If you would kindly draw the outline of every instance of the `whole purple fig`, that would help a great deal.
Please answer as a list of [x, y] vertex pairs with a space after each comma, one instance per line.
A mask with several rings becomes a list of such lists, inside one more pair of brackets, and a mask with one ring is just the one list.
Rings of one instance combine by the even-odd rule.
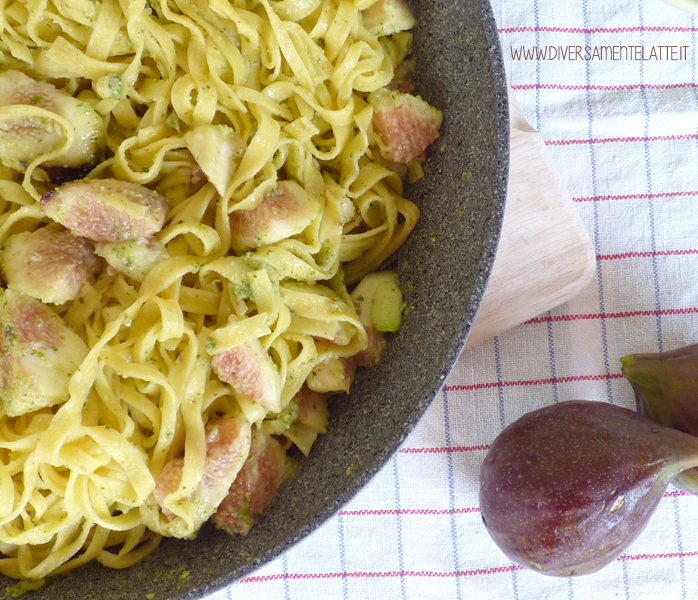
[[[698, 437], [698, 343], [670, 351], [658, 353], [632, 354], [621, 358], [622, 372], [633, 388], [638, 412], [661, 424]], [[693, 494], [698, 494], [698, 468], [683, 471], [672, 483], [677, 487]]]
[[548, 575], [566, 576], [587, 574], [598, 570], [619, 556], [644, 528], [671, 480], [684, 469], [698, 465], [698, 438], [662, 426], [635, 412], [603, 402], [567, 401], [528, 413], [504, 429], [492, 444], [482, 466], [480, 477], [480, 509], [486, 528], [500, 549], [514, 561]]

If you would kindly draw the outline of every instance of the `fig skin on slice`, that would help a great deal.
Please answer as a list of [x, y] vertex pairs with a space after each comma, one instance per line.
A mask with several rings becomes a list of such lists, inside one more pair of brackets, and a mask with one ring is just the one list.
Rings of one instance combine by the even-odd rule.
[[684, 469], [698, 465], [698, 438], [662, 426], [635, 412], [603, 402], [567, 401], [528, 413], [504, 429], [492, 444], [482, 465], [480, 477], [480, 509], [485, 526], [495, 542], [506, 555], [514, 561], [544, 574], [559, 576], [583, 575], [597, 571], [618, 557], [643, 530], [671, 480]]
[[56, 231], [43, 228], [33, 232], [23, 232], [10, 236], [0, 248], [0, 267], [9, 288], [48, 303], [62, 304], [73, 300], [78, 297], [84, 283], [93, 281], [101, 269], [102, 263], [95, 253], [92, 242], [84, 238], [77, 237], [66, 231]]

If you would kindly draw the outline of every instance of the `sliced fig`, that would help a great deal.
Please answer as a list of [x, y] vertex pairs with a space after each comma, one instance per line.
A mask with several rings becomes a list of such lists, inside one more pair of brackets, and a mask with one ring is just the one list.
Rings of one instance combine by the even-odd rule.
[[295, 445], [304, 455], [308, 456], [315, 441], [320, 433], [326, 433], [327, 429], [328, 413], [326, 395], [312, 390], [305, 384], [294, 397], [292, 403], [298, 403], [298, 416], [291, 426], [283, 435]]
[[[315, 336], [316, 341], [329, 342], [341, 346], [347, 346], [351, 341], [355, 333], [355, 327], [347, 322], [335, 321], [326, 325], [334, 331], [333, 335], [325, 337], [321, 336]], [[306, 323], [305, 318], [294, 316], [291, 320], [301, 323]]]
[[355, 309], [362, 322], [366, 331], [368, 340], [367, 347], [350, 359], [357, 366], [374, 366], [379, 362], [387, 345], [385, 335], [376, 328], [374, 321], [376, 314], [374, 310], [374, 302], [376, 298], [376, 292], [384, 285], [397, 286], [397, 276], [394, 272], [387, 271], [371, 273], [364, 277], [351, 294]]
[[399, 163], [406, 163], [423, 156], [428, 146], [438, 137], [443, 118], [442, 112], [431, 106], [419, 97], [393, 90], [381, 89], [370, 94], [367, 101], [374, 107], [373, 128], [378, 135], [381, 154], [386, 160]]
[[138, 184], [114, 179], [93, 179], [65, 184], [46, 194], [41, 198], [41, 205], [46, 215], [69, 229], [75, 234], [100, 242], [117, 242], [127, 240], [147, 239], [160, 230], [164, 223], [169, 207], [167, 200], [158, 193]]
[[220, 195], [224, 195], [227, 187], [237, 169], [238, 162], [244, 152], [245, 144], [241, 137], [231, 128], [224, 125], [205, 124], [188, 131], [184, 136], [185, 143], [202, 172]]
[[280, 400], [280, 388], [279, 375], [276, 367], [266, 351], [259, 341], [255, 339], [222, 352], [214, 354], [212, 360], [212, 368], [220, 380], [231, 385], [235, 392], [248, 397], [257, 402], [271, 412], [277, 412], [281, 411]]
[[87, 345], [55, 312], [38, 300], [8, 289], [0, 302], [0, 329], [1, 335], [0, 360], [0, 398], [8, 416], [17, 416], [66, 401], [70, 395], [68, 389], [70, 378], [80, 365], [88, 353]]
[[[222, 417], [213, 422], [209, 422], [206, 427], [206, 456], [203, 473], [196, 489], [184, 499], [195, 503], [195, 531], [212, 516], [229, 491], [231, 485], [245, 464], [250, 449], [251, 431], [250, 423], [240, 418]], [[166, 464], [155, 482], [154, 498], [163, 509], [163, 513], [170, 519], [174, 517], [173, 513], [165, 507], [167, 496], [178, 490], [181, 480], [186, 457], [180, 457]]]
[[403, 302], [402, 293], [399, 286], [397, 273], [390, 271], [372, 272], [365, 276], [353, 291], [351, 295], [363, 324], [367, 327], [372, 327], [381, 332], [395, 332], [400, 328]]
[[286, 456], [284, 449], [274, 438], [258, 430], [253, 430], [249, 457], [211, 520], [217, 527], [232, 535], [236, 534], [247, 535], [254, 524], [256, 518], [269, 508], [277, 491], [284, 479]]
[[377, 36], [387, 36], [402, 31], [408, 30], [415, 26], [416, 21], [409, 6], [405, 0], [378, 0], [362, 11], [363, 24], [369, 32]]
[[353, 381], [356, 369], [356, 364], [352, 359], [336, 358], [332, 358], [322, 362], [313, 369], [307, 379], [307, 385], [311, 390], [322, 393], [348, 392]]
[[102, 266], [94, 251], [92, 242], [84, 238], [73, 236], [70, 232], [40, 229], [33, 232], [23, 232], [10, 236], [0, 248], [0, 266], [9, 288], [38, 299], [45, 303], [63, 304], [77, 298], [84, 283], [93, 281]]
[[289, 180], [278, 182], [274, 191], [265, 195], [261, 203], [255, 209], [234, 211], [231, 216], [232, 249], [240, 251], [266, 246], [301, 233], [322, 212], [322, 206], [319, 201], [313, 198], [298, 183]]
[[[36, 81], [19, 71], [11, 70], [0, 74], [0, 106], [21, 105], [35, 106], [54, 113], [68, 120], [74, 127], [73, 143], [64, 155], [46, 161], [42, 164], [52, 179], [82, 174], [99, 161], [106, 145], [102, 119], [88, 102], [78, 100], [48, 83]], [[23, 171], [30, 162], [40, 156], [57, 149], [64, 143], [65, 133], [62, 126], [52, 119], [30, 116], [9, 116], [0, 120], [0, 160], [4, 165]]]
[[415, 59], [409, 59], [402, 62], [395, 68], [393, 78], [387, 86], [388, 89], [395, 90], [399, 92], [411, 94], [414, 91], [415, 87], [412, 77], [415, 69], [416, 63]]
[[387, 346], [387, 342], [384, 334], [378, 331], [372, 325], [365, 328], [367, 334], [368, 342], [367, 348], [357, 354], [351, 359], [356, 366], [375, 366], [380, 360], [384, 351]]
[[156, 238], [151, 238], [147, 240], [129, 240], [118, 242], [99, 242], [95, 244], [95, 250], [97, 254], [106, 260], [110, 267], [116, 271], [124, 274], [137, 281], [142, 281], [150, 270], [169, 256], [165, 245]]
[[294, 398], [299, 407], [299, 414], [294, 425], [301, 425], [309, 427], [317, 431], [324, 433], [326, 430], [328, 415], [327, 401], [325, 395], [312, 390], [307, 386], [303, 386]]
[[46, 174], [50, 182], [55, 185], [62, 185], [66, 183], [85, 178], [96, 165], [89, 163], [75, 167], [57, 166], [47, 166], [46, 163], [42, 163], [41, 168]]

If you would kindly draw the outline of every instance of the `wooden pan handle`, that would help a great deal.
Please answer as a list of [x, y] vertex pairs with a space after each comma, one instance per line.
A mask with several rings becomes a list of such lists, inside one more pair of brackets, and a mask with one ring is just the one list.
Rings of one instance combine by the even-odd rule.
[[470, 347], [514, 327], [571, 299], [589, 284], [594, 276], [596, 263], [594, 250], [588, 234], [574, 205], [545, 146], [542, 136], [531, 128], [510, 89], [509, 98], [511, 130], [510, 137], [510, 169], [502, 233], [492, 272], [481, 307], [466, 345]]

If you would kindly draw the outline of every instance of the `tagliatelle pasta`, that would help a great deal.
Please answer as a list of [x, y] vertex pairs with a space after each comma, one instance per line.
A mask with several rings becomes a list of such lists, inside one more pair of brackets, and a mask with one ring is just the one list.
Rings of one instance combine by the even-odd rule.
[[[347, 291], [399, 247], [418, 221], [418, 207], [403, 197], [402, 176], [420, 177], [424, 148], [438, 135], [439, 111], [396, 102], [384, 121], [414, 127], [409, 116], [436, 129], [422, 137], [398, 131], [399, 144], [419, 147], [399, 164], [385, 158], [393, 131], [378, 132], [375, 117], [387, 101], [373, 96], [387, 86], [397, 90], [408, 81], [412, 18], [402, 1], [356, 2], [352, 0], [6, 0], [0, 18], [0, 237], [4, 275], [9, 283], [1, 301], [3, 406], [0, 416], [0, 572], [11, 577], [38, 579], [70, 570], [94, 559], [113, 569], [130, 566], [156, 548], [161, 536], [193, 538], [204, 521], [219, 509], [219, 527], [246, 534], [255, 508], [248, 493], [231, 527], [218, 505], [235, 497], [233, 484], [248, 456], [281, 456], [293, 444], [306, 454], [326, 423], [325, 393], [348, 390], [355, 367], [378, 361], [382, 336]], [[22, 249], [40, 230], [54, 257], [43, 262], [38, 251]], [[35, 290], [53, 277], [62, 259], [71, 266], [50, 290]], [[66, 228], [87, 241], [67, 250]], [[44, 381], [25, 370], [44, 367]], [[95, 248], [98, 264], [81, 257]], [[110, 230], [115, 214], [125, 221]], [[139, 186], [157, 193], [150, 200]], [[379, 5], [393, 3], [383, 15]]]

